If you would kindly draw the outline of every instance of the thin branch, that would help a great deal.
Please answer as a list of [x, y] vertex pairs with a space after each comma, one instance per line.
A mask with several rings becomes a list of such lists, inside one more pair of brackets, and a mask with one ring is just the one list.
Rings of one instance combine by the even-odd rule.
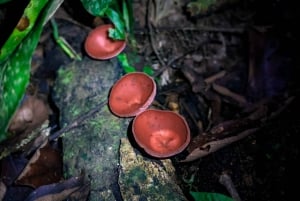
[[170, 66], [177, 61], [183, 58], [187, 55], [196, 51], [200, 49], [199, 48], [203, 46], [203, 43], [201, 43], [201, 44], [197, 46], [197, 47], [190, 50], [178, 56], [173, 58], [174, 59], [170, 59], [168, 63], [160, 68], [160, 69], [155, 72], [153, 76], [156, 77], [162, 73], [164, 71]]
[[189, 162], [200, 158], [208, 155], [219, 150], [219, 149], [223, 148], [248, 136], [251, 134], [255, 133], [259, 128], [253, 128], [244, 131], [235, 136], [228, 137], [223, 139], [209, 142], [193, 150], [185, 159], [180, 161], [181, 162]]
[[[230, 28], [222, 27], [201, 26], [195, 27], [187, 27], [171, 26], [159, 26], [161, 27], [156, 27], [156, 30], [160, 32], [167, 31], [165, 32], [178, 31], [188, 31], [195, 32], [199, 31], [206, 32], [215, 32], [228, 33], [232, 33], [241, 34], [245, 32], [245, 28], [243, 27], [234, 27]], [[137, 34], [143, 33], [144, 34], [147, 32], [145, 28], [137, 28], [135, 30]]]
[[221, 71], [211, 76], [206, 78], [204, 81], [205, 83], [210, 84], [221, 78], [225, 76], [227, 72], [224, 70]]
[[233, 99], [239, 103], [239, 104], [243, 105], [247, 105], [248, 103], [245, 97], [238, 94], [232, 91], [227, 88], [222, 86], [215, 83], [213, 83], [212, 86], [213, 89], [222, 95], [227, 96]]
[[[154, 37], [153, 29], [152, 26], [150, 18], [151, 18], [150, 14], [153, 8], [151, 2], [154, 0], [148, 0], [148, 4], [147, 21], [147, 28], [149, 29], [150, 39], [151, 46], [157, 57], [160, 63], [163, 67], [166, 66], [165, 62], [163, 60], [160, 56], [155, 44]], [[155, 3], [154, 1], [153, 3]]]
[[57, 138], [62, 134], [71, 130], [81, 125], [81, 123], [87, 119], [92, 116], [99, 111], [100, 111], [105, 104], [107, 104], [107, 101], [102, 101], [94, 108], [90, 110], [84, 114], [80, 115], [76, 118], [69, 124], [61, 129], [54, 133], [49, 136], [49, 141], [51, 141]]
[[245, 30], [245, 28], [243, 27], [235, 27], [231, 28], [221, 27], [201, 26], [197, 26], [199, 27], [157, 27], [157, 30], [165, 30], [182, 31], [197, 31], [210, 32], [214, 32], [231, 33], [238, 33], [240, 34], [244, 32]]

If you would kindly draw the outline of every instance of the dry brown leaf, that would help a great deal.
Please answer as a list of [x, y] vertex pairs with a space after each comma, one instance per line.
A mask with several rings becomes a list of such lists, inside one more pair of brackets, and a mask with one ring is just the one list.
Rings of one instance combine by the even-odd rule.
[[22, 104], [18, 110], [16, 112], [9, 126], [8, 130], [9, 132], [14, 134], [27, 133], [31, 132], [35, 129], [42, 125], [43, 122], [46, 121], [51, 113], [51, 110], [48, 104], [43, 100], [35, 95], [26, 95]]
[[34, 154], [22, 172], [17, 179], [15, 183], [18, 184], [30, 186], [36, 188], [40, 186], [58, 182], [62, 179], [62, 157], [59, 151], [53, 148], [47, 140]]

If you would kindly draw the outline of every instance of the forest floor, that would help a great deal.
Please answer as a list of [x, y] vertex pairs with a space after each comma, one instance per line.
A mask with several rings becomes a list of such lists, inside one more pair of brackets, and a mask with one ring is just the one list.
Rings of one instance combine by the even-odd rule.
[[[298, 61], [296, 55], [299, 38], [296, 31], [296, 7], [289, 1], [218, 1], [207, 9], [199, 9], [200, 1], [191, 2], [187, 0], [164, 0], [150, 1], [134, 1], [135, 34], [137, 45], [134, 50], [129, 47], [125, 49], [130, 62], [141, 72], [145, 66], [150, 66], [154, 71], [154, 76], [158, 82], [157, 96], [152, 106], [178, 112], [185, 117], [190, 127], [192, 138], [187, 150], [171, 158], [177, 172], [179, 185], [188, 197], [190, 191], [219, 193], [231, 196], [230, 190], [235, 190], [242, 201], [284, 201], [297, 192], [293, 184], [298, 182], [297, 178], [298, 172], [296, 162], [299, 155], [298, 136], [300, 131], [299, 106]], [[84, 38], [85, 34], [77, 33], [77, 27], [83, 27], [86, 31], [104, 22], [100, 19], [90, 16], [86, 13], [78, 15], [79, 8], [71, 1], [65, 1], [62, 7], [55, 16], [57, 20], [66, 20], [75, 24], [64, 29], [61, 24], [60, 32], [71, 38], [78, 36]], [[46, 70], [35, 69], [37, 79], [45, 79], [49, 86], [55, 81], [55, 76], [58, 66], [69, 61], [67, 57], [56, 55], [56, 60], [50, 60]], [[49, 25], [45, 30], [41, 42], [41, 52], [37, 51], [35, 60], [37, 67], [41, 58], [47, 60], [44, 55], [54, 56], [53, 47], [54, 42], [51, 38]], [[226, 181], [231, 181], [233, 186], [219, 182], [224, 175], [229, 176]], [[56, 108], [52, 108], [52, 112], [59, 114]], [[72, 40], [71, 45], [79, 46]], [[51, 92], [46, 90], [49, 97]], [[50, 100], [49, 105], [54, 105]]]

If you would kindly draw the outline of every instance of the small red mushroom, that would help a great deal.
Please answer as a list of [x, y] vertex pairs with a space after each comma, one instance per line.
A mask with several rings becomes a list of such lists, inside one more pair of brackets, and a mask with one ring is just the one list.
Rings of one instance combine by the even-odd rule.
[[95, 59], [100, 59], [102, 60], [109, 59], [118, 55], [124, 49], [126, 45], [126, 41], [124, 40], [114, 40], [109, 37], [109, 33], [108, 33], [110, 28], [114, 28], [112, 24], [104, 24], [106, 25], [101, 25], [92, 30], [88, 35], [85, 41], [84, 47], [87, 54], [91, 57]]
[[132, 129], [133, 135], [138, 145], [142, 148], [150, 155], [159, 158], [164, 158], [172, 156], [177, 154], [181, 152], [186, 148], [190, 141], [190, 132], [188, 124], [182, 116], [174, 112], [170, 111], [157, 110], [153, 109], [148, 109], [141, 113], [133, 119]]
[[128, 117], [135, 116], [147, 109], [151, 104], [155, 97], [156, 93], [156, 83], [151, 77], [144, 73], [140, 72], [135, 72], [124, 75], [116, 82], [111, 89], [109, 99], [109, 105], [111, 112], [120, 117]]

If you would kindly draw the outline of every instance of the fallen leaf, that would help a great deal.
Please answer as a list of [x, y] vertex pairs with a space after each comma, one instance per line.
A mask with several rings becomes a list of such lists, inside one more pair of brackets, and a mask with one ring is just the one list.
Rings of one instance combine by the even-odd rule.
[[[89, 190], [89, 184], [84, 183], [84, 179], [83, 176], [79, 176], [81, 177], [73, 177], [67, 180], [52, 184], [41, 186], [34, 191], [27, 197], [25, 201], [58, 201], [67, 200], [86, 201], [87, 199], [88, 194]], [[78, 193], [81, 195], [76, 198], [73, 193], [78, 192], [76, 191], [80, 191], [82, 194]]]
[[12, 119], [8, 129], [9, 132], [14, 134], [29, 133], [33, 131], [35, 129], [42, 125], [43, 122], [46, 121], [51, 113], [51, 110], [49, 106], [46, 101], [39, 97], [35, 95], [26, 95], [21, 105]]
[[53, 148], [49, 142], [45, 141], [41, 146], [34, 154], [22, 172], [17, 179], [15, 183], [18, 184], [30, 186], [36, 188], [40, 186], [58, 182], [62, 179], [62, 157], [59, 150]]

